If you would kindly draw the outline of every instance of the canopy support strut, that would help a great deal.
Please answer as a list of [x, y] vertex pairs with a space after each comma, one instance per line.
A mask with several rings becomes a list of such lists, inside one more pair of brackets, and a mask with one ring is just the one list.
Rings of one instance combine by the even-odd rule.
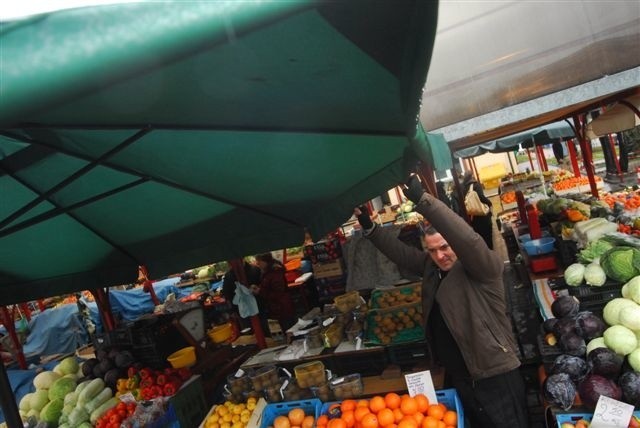
[[23, 427], [22, 419], [21, 419], [12, 389], [10, 384], [4, 364], [0, 364], [0, 402], [8, 427]]
[[576, 132], [582, 153], [584, 165], [589, 182], [592, 195], [596, 198], [598, 198], [598, 192], [594, 176], [594, 167], [592, 161], [592, 155], [590, 142], [587, 141], [585, 135], [585, 124], [579, 116], [574, 116], [573, 119], [575, 124]]
[[576, 140], [572, 139], [568, 141], [567, 140], [567, 145], [570, 157], [572, 167], [573, 171], [575, 177], [579, 177], [582, 175], [581, 174], [577, 159], [577, 155], [575, 145], [575, 141]]
[[104, 330], [111, 331], [115, 329], [115, 321], [112, 314], [109, 299], [108, 293], [104, 289], [100, 288], [94, 288], [96, 289], [89, 290], [94, 297], [100, 313], [101, 318], [106, 329]]

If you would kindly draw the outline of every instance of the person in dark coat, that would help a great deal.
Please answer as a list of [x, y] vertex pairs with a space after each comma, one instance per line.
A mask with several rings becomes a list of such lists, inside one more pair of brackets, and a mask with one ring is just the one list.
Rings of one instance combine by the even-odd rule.
[[[240, 321], [241, 329], [250, 327], [249, 319], [240, 318], [237, 305], [232, 303], [236, 288], [236, 276], [231, 268], [225, 275], [223, 280], [222, 293], [225, 299], [232, 305], [234, 313]], [[244, 270], [247, 281], [246, 285], [249, 289], [253, 285], [258, 285], [261, 281], [261, 271], [259, 267], [244, 260]], [[262, 296], [256, 295], [256, 300], [258, 307], [260, 320], [263, 331], [265, 337], [271, 337], [268, 321], [267, 306]]]
[[390, 229], [374, 224], [365, 209], [355, 208], [354, 213], [362, 228], [364, 237], [395, 263], [422, 277], [422, 325], [429, 336], [436, 359], [444, 366], [447, 386], [455, 388], [460, 396], [466, 417], [474, 428], [521, 428], [529, 426], [528, 420], [525, 383], [518, 369], [521, 365], [517, 351], [517, 345], [507, 307], [504, 280], [504, 262], [497, 253], [488, 249], [483, 239], [461, 218], [455, 215], [439, 199], [425, 192], [419, 180], [414, 175], [406, 186], [405, 195], [416, 204], [415, 208], [431, 225], [424, 231], [423, 242], [424, 250], [418, 250], [399, 241]]
[[478, 195], [481, 202], [489, 206], [490, 209], [488, 214], [484, 216], [471, 216], [471, 226], [485, 241], [489, 249], [493, 249], [493, 237], [492, 210], [491, 212], [492, 203], [484, 194], [482, 186], [475, 178], [470, 170], [464, 172], [463, 181], [463, 188], [465, 196], [471, 187], [472, 187]]
[[297, 320], [296, 318], [294, 304], [288, 289], [288, 283], [285, 276], [285, 269], [284, 265], [273, 257], [271, 253], [265, 253], [256, 255], [256, 262], [262, 272], [262, 278], [259, 287], [253, 288], [255, 292], [265, 300], [269, 317], [278, 321], [283, 333], [295, 324]]
[[436, 182], [437, 197], [450, 208], [452, 208], [451, 200], [448, 195], [443, 182], [440, 181]]

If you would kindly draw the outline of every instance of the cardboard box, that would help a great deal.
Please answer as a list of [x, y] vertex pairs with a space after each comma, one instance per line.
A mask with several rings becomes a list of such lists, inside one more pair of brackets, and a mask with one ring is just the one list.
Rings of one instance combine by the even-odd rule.
[[341, 276], [345, 271], [343, 259], [340, 258], [335, 260], [324, 262], [319, 262], [312, 265], [313, 272], [316, 279]]

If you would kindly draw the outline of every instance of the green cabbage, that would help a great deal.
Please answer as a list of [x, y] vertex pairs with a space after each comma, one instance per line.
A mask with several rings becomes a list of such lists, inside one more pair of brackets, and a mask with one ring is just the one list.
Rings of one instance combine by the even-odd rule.
[[74, 378], [62, 377], [54, 382], [48, 392], [49, 401], [50, 400], [60, 399], [64, 400], [65, 396], [70, 393], [74, 391], [76, 387], [76, 382]]
[[640, 348], [637, 348], [637, 349], [631, 352], [628, 356], [628, 361], [633, 370], [637, 372], [640, 372]]
[[30, 409], [40, 412], [49, 401], [48, 394], [48, 390], [36, 390], [31, 397], [30, 402]]
[[620, 324], [628, 328], [633, 331], [640, 331], [640, 305], [634, 305], [636, 306], [629, 305], [621, 309], [619, 313], [619, 318]]
[[40, 420], [50, 424], [56, 426], [61, 415], [63, 407], [63, 400], [59, 399], [51, 401], [44, 407], [40, 413]]
[[605, 330], [603, 335], [606, 346], [613, 351], [620, 355], [628, 355], [636, 349], [638, 345], [635, 333], [631, 330], [621, 325], [615, 325]]
[[623, 298], [614, 298], [605, 305], [603, 309], [603, 316], [604, 320], [608, 325], [612, 326], [620, 324], [619, 315], [620, 312], [623, 308], [636, 305], [633, 301]]
[[606, 275], [604, 271], [600, 265], [596, 263], [590, 263], [586, 268], [584, 272], [584, 278], [587, 284], [593, 286], [602, 286], [606, 281]]
[[619, 246], [606, 251], [600, 258], [600, 264], [604, 270], [606, 276], [617, 281], [626, 282], [635, 276], [640, 275], [640, 250], [631, 247]]
[[614, 247], [614, 245], [608, 241], [602, 239], [598, 239], [598, 240], [590, 242], [587, 245], [584, 249], [580, 251], [578, 259], [581, 263], [588, 264], [592, 262], [604, 254], [608, 250]]
[[596, 338], [595, 338], [590, 341], [589, 342], [586, 347], [586, 353], [587, 355], [593, 350], [597, 348], [606, 348], [603, 337], [598, 337]]
[[31, 408], [30, 400], [34, 393], [26, 393], [22, 398], [19, 403], [19, 410], [26, 412], [28, 412]]
[[78, 370], [79, 366], [76, 357], [72, 356], [64, 359], [55, 367], [60, 370], [62, 375], [75, 374]]
[[575, 263], [568, 266], [564, 272], [564, 278], [567, 285], [572, 286], [579, 286], [583, 281], [586, 268], [585, 266], [579, 263]]
[[35, 376], [33, 383], [36, 389], [49, 389], [54, 382], [62, 376], [52, 371], [44, 371]]
[[624, 285], [622, 289], [622, 293], [623, 297], [630, 299], [634, 301], [640, 305], [640, 276], [636, 276], [630, 280]]

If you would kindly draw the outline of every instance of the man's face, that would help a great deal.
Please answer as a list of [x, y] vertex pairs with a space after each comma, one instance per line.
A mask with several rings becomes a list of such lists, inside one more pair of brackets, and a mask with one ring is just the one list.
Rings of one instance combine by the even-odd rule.
[[457, 259], [456, 255], [445, 239], [438, 233], [431, 235], [426, 235], [424, 238], [424, 245], [425, 249], [439, 268], [443, 271], [449, 271]]

